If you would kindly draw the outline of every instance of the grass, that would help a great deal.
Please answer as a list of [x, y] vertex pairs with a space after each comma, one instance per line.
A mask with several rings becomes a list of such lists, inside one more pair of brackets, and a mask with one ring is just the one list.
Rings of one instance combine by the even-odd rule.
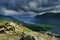
[[[53, 28], [53, 26], [51, 25], [39, 24], [33, 24], [21, 22], [22, 23], [16, 23], [21, 26], [19, 27], [22, 28], [23, 31], [27, 32], [31, 32], [31, 30], [36, 31], [46, 31]], [[0, 21], [0, 26], [5, 24], [7, 21]]]
[[0, 21], [0, 26], [5, 24], [7, 22], [5, 21]]
[[10, 40], [16, 37], [16, 34], [0, 34], [0, 40]]
[[[11, 40], [16, 38], [17, 35], [17, 37], [21, 36], [21, 32], [29, 33], [33, 35], [34, 33], [35, 35], [35, 31], [41, 31], [39, 30], [44, 31], [51, 29], [53, 27], [50, 25], [38, 24], [32, 24], [26, 23], [22, 22], [24, 23], [18, 23], [20, 24], [16, 23], [19, 25], [20, 29], [20, 30], [15, 33], [11, 34], [0, 34], [0, 40]], [[7, 21], [0, 21], [0, 26], [5, 24]], [[36, 33], [37, 35], [37, 32]]]
[[53, 26], [51, 25], [39, 24], [34, 24], [26, 23], [22, 23], [23, 25], [30, 29], [34, 31], [46, 31], [53, 28]]

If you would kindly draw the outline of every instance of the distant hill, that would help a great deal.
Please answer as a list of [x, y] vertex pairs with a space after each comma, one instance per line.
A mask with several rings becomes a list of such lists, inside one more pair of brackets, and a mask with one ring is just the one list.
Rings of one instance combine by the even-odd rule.
[[54, 25], [52, 24], [56, 25], [60, 25], [60, 13], [54, 13], [50, 12], [52, 13], [47, 13], [40, 15], [36, 15], [35, 17], [35, 21], [33, 22], [38, 23], [46, 24], [50, 24]]
[[13, 20], [14, 18], [10, 16], [7, 16], [0, 14], [0, 20]]
[[10, 21], [11, 20], [15, 22], [22, 22], [17, 19], [11, 16], [8, 16], [0, 14], [0, 21], [3, 20]]
[[50, 12], [52, 13], [47, 13], [40, 15], [35, 16], [36, 19], [37, 17], [37, 19], [41, 18], [44, 19], [42, 18], [46, 19], [49, 18], [47, 19], [52, 18], [58, 19], [59, 17], [60, 19], [60, 13], [54, 13]]
[[48, 25], [40, 24], [42, 25], [38, 24], [34, 24], [28, 23], [21, 21], [20, 21], [15, 18], [11, 16], [0, 15], [0, 21], [3, 20], [10, 22], [9, 21], [11, 20], [20, 24], [20, 23], [24, 25], [26, 27], [34, 31], [39, 31], [43, 30], [47, 31], [47, 30], [51, 29], [52, 26]]

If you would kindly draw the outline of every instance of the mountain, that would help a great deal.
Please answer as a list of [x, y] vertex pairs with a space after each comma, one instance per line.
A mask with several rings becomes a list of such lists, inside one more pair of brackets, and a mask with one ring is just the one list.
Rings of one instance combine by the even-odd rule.
[[10, 20], [16, 22], [22, 22], [17, 19], [11, 16], [7, 16], [2, 14], [0, 14], [0, 22], [1, 20], [10, 21]]
[[0, 15], [0, 20], [6, 21], [10, 22], [8, 21], [13, 21], [18, 23], [22, 23], [24, 26], [34, 31], [42, 31], [40, 30], [44, 31], [42, 30], [46, 31], [52, 28], [50, 27], [52, 26], [48, 25], [40, 24], [42, 25], [38, 24], [29, 23], [18, 20], [15, 18], [11, 16]]
[[[27, 40], [41, 40], [39, 39], [43, 40], [41, 39], [45, 40], [49, 40], [49, 39], [53, 40], [53, 39], [57, 38], [57, 40], [60, 40], [59, 37], [60, 39], [60, 35], [58, 34], [52, 34], [48, 32], [47, 32], [44, 30], [49, 30], [51, 26], [50, 25], [36, 24], [31, 24], [23, 22], [20, 22], [18, 23], [17, 19], [14, 18], [10, 16], [0, 15], [0, 37], [1, 39], [0, 40], [13, 40], [11, 39], [16, 40], [24, 40], [22, 39]], [[51, 34], [52, 36], [50, 39]], [[43, 29], [44, 31], [42, 31]], [[41, 31], [40, 32], [40, 30], [41, 30]], [[39, 32], [38, 33], [38, 31], [39, 31]], [[54, 35], [54, 38], [53, 37]], [[48, 39], [46, 39], [46, 38], [47, 38]]]
[[52, 24], [57, 25], [55, 24], [59, 25], [60, 23], [60, 13], [54, 13], [50, 12], [52, 13], [47, 13], [40, 15], [35, 16], [36, 23], [40, 23], [47, 24]]
[[7, 16], [0, 14], [0, 20], [13, 20], [14, 18], [10, 16]]
[[[41, 18], [41, 19], [39, 19], [39, 21], [35, 19], [36, 20], [35, 23], [27, 23], [27, 22], [23, 22], [23, 21], [18, 20], [15, 18], [11, 16], [6, 16], [6, 15], [0, 15], [0, 21], [7, 21], [8, 23], [9, 21], [13, 21], [16, 22], [20, 24], [20, 23], [23, 24], [26, 27], [34, 31], [38, 31], [39, 32], [39, 31], [47, 31], [53, 28], [54, 27], [53, 25], [48, 25], [48, 23], [51, 24], [54, 23], [54, 24], [58, 24], [58, 23], [54, 23], [55, 22], [54, 20], [51, 22], [49, 18], [48, 22], [47, 22], [47, 18], [45, 20], [44, 18], [43, 19]], [[48, 13], [47, 13], [48, 14]], [[42, 15], [41, 15], [42, 16]], [[48, 15], [47, 16], [48, 16]], [[54, 21], [54, 22], [53, 22]], [[57, 21], [56, 21], [57, 22]], [[36, 24], [35, 24], [36, 23]]]
[[54, 13], [50, 12], [52, 13], [46, 13], [42, 15], [38, 15], [34, 17], [38, 19], [41, 18], [43, 19], [44, 17], [45, 19], [48, 18], [55, 18], [55, 19], [60, 17], [60, 13]]
[[60, 32], [60, 13], [55, 13], [49, 12], [51, 13], [47, 13], [40, 15], [35, 16], [35, 21], [32, 22], [36, 22], [34, 23], [38, 24], [36, 23], [41, 24], [50, 25], [54, 25], [54, 27], [49, 31], [57, 34], [60, 34], [59, 30]]
[[[30, 29], [26, 27], [22, 24], [21, 23], [19, 24], [15, 22], [11, 21], [8, 22], [4, 21], [0, 21], [0, 22], [2, 25], [0, 25], [0, 37], [1, 39], [0, 40], [10, 40], [8, 39], [13, 40], [11, 39], [16, 40], [24, 40], [22, 39], [27, 40], [41, 40], [39, 39], [43, 40], [42, 39], [47, 40], [51, 39], [51, 40], [55, 39], [56, 38], [59, 40], [60, 36], [59, 34], [54, 34], [50, 32], [51, 33], [47, 32], [39, 32], [33, 31]], [[52, 36], [50, 39], [51, 34]], [[33, 27], [32, 24], [31, 26]], [[2, 24], [2, 23], [3, 23], [4, 24]], [[54, 38], [53, 37], [54, 35]], [[47, 38], [48, 39], [46, 39], [46, 38]]]

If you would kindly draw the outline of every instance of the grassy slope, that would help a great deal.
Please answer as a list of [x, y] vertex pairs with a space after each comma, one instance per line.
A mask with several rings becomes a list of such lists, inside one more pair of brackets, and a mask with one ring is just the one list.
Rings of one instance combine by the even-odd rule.
[[[28, 31], [28, 29], [26, 29], [26, 28], [29, 28], [30, 30], [33, 30], [33, 31], [47, 31], [53, 28], [54, 26], [51, 25], [45, 25], [45, 24], [30, 24], [30, 23], [25, 23], [25, 22], [18, 23], [17, 21], [16, 23], [21, 26], [20, 26], [23, 29], [25, 28], [25, 30], [27, 30]], [[4, 25], [5, 23], [9, 21], [0, 21], [0, 27], [1, 27], [1, 25]], [[24, 27], [24, 28], [23, 28]]]
[[[14, 39], [18, 37], [18, 39], [20, 35], [21, 37], [21, 32], [24, 32], [31, 35], [37, 36], [38, 34], [39, 33], [34, 31], [36, 31], [45, 30], [43, 31], [51, 29], [53, 27], [49, 25], [37, 24], [30, 24], [22, 22], [20, 23], [17, 22], [18, 26], [19, 24], [20, 30], [16, 32], [18, 33], [8, 34], [0, 34], [0, 40], [10, 40], [8, 39], [13, 40], [11, 39], [16, 40]], [[5, 24], [7, 21], [0, 21], [0, 26]], [[32, 32], [32, 30], [33, 30], [33, 31]]]
[[[0, 34], [0, 40], [16, 40], [17, 38], [21, 38], [18, 36], [21, 36], [21, 32], [29, 33], [29, 34], [33, 33], [33, 31], [29, 29], [24, 26], [22, 25], [24, 24], [19, 23], [21, 24], [16, 23], [19, 25], [20, 28], [21, 29], [16, 32], [18, 33], [6, 34]], [[2, 25], [3, 25], [7, 22], [5, 21], [0, 21], [0, 28], [1, 26]]]
[[53, 25], [49, 25], [41, 24], [34, 24], [26, 23], [22, 23], [23, 25], [30, 29], [34, 31], [47, 31], [53, 28], [54, 26]]

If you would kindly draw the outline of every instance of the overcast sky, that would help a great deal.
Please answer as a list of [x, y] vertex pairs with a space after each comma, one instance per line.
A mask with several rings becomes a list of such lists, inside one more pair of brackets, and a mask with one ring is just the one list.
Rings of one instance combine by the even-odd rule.
[[60, 12], [60, 0], [0, 0], [0, 14], [10, 15], [13, 14], [25, 14], [23, 13], [27, 14], [25, 13], [32, 15], [33, 13], [33, 16], [37, 14], [41, 14], [45, 12]]

